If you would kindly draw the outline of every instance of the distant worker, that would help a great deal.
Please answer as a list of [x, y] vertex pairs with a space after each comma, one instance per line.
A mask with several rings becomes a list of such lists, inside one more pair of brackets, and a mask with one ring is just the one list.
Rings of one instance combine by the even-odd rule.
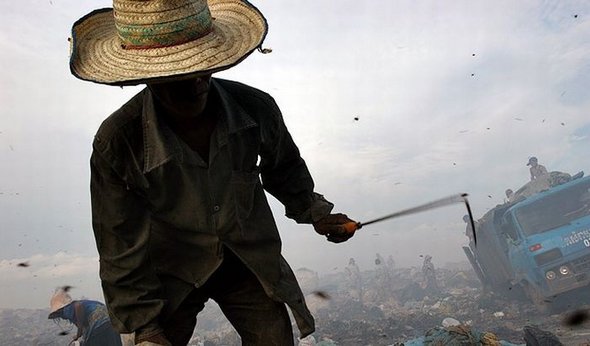
[[358, 300], [362, 304], [363, 293], [362, 284], [362, 280], [360, 270], [354, 259], [355, 258], [350, 258], [349, 263], [345, 269], [346, 274], [348, 278], [349, 283], [350, 293], [353, 299]]
[[387, 267], [390, 274], [391, 275], [393, 275], [393, 272], [396, 266], [396, 264], [394, 259], [391, 254], [390, 256], [389, 254], [387, 261]]
[[512, 202], [512, 201], [514, 197], [514, 193], [512, 189], [506, 189], [505, 193], [506, 197], [506, 198], [505, 202], [508, 203]]
[[66, 320], [74, 324], [77, 328], [77, 333], [70, 344], [77, 341], [80, 346], [122, 346], [120, 334], [115, 331], [111, 324], [105, 304], [96, 301], [88, 300], [73, 300], [64, 288], [58, 288], [55, 292], [50, 301], [51, 310], [48, 319], [61, 319]]
[[379, 299], [383, 300], [389, 298], [391, 291], [391, 279], [388, 268], [387, 264], [382, 256], [377, 252], [375, 262], [375, 272], [376, 286]]
[[530, 177], [531, 181], [537, 179], [542, 176], [547, 175], [548, 173], [547, 169], [542, 165], [538, 164], [538, 161], [536, 157], [530, 157], [527, 166], [531, 166], [530, 169]]
[[432, 262], [432, 256], [426, 255], [423, 262], [422, 271], [424, 277], [425, 285], [425, 291], [430, 294], [434, 294], [439, 293], [439, 289], [436, 278], [436, 271], [433, 263]]

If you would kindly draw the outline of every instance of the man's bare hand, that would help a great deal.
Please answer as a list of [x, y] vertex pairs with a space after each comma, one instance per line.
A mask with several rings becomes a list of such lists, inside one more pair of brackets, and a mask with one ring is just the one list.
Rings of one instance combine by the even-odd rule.
[[356, 225], [358, 223], [350, 219], [344, 214], [339, 213], [337, 214], [331, 214], [326, 216], [313, 224], [315, 231], [319, 234], [326, 236], [328, 241], [336, 243], [344, 242], [353, 236], [357, 228]]

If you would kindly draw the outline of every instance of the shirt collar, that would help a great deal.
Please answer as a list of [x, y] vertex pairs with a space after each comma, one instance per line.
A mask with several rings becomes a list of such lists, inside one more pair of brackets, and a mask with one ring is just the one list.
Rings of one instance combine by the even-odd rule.
[[[159, 120], [156, 113], [152, 92], [146, 87], [143, 97], [142, 117], [144, 138], [144, 164], [143, 173], [146, 173], [158, 167], [176, 157], [180, 162], [184, 161], [182, 146], [179, 139], [168, 126]], [[213, 92], [217, 92], [219, 96], [221, 111], [221, 118], [217, 126], [227, 126], [227, 130], [229, 135], [239, 132], [258, 125], [255, 121], [232, 96], [220, 84], [218, 80], [211, 78], [211, 87]]]
[[258, 125], [255, 121], [234, 98], [230, 93], [221, 86], [220, 80], [212, 78], [211, 82], [212, 86], [218, 93], [223, 113], [227, 122], [228, 130], [228, 134], [233, 134], [238, 132]]

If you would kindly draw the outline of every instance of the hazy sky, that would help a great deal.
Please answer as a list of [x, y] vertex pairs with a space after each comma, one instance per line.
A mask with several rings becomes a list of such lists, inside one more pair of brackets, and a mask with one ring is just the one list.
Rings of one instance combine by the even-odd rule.
[[[216, 77], [238, 80], [264, 90], [275, 97], [316, 181], [316, 189], [336, 204], [336, 210], [363, 221], [448, 195], [467, 191], [476, 217], [503, 201], [505, 188], [517, 189], [529, 179], [527, 159], [534, 154], [548, 169], [574, 173], [583, 169], [589, 174], [590, 134], [590, 3], [586, 1], [394, 1], [306, 0], [289, 2], [262, 0], [253, 2], [268, 18], [270, 29], [264, 46], [274, 51], [266, 56], [256, 52], [235, 68], [221, 73]], [[1, 1], [0, 6], [0, 261], [0, 307], [46, 307], [54, 287], [67, 284], [75, 286], [74, 297], [85, 296], [102, 300], [99, 284], [97, 255], [91, 228], [89, 193], [89, 160], [92, 138], [102, 120], [138, 91], [139, 87], [118, 88], [83, 82], [69, 75], [68, 59], [71, 23], [94, 8], [109, 7], [112, 2], [92, 0]], [[436, 265], [464, 259], [461, 247], [465, 242], [464, 208], [460, 205], [368, 226], [347, 243], [335, 245], [315, 234], [311, 226], [299, 225], [285, 218], [283, 208], [271, 198], [283, 239], [284, 254], [294, 268], [306, 267], [325, 272], [342, 269], [353, 256], [362, 269], [372, 269], [375, 253], [392, 256], [401, 266], [420, 265], [419, 254], [430, 253]], [[16, 266], [27, 261], [29, 268]]]

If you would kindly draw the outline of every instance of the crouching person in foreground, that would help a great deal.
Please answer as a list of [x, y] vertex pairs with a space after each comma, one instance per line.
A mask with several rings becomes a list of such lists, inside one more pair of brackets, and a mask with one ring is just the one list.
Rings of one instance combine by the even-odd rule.
[[50, 301], [50, 313], [48, 318], [57, 321], [60, 319], [65, 320], [73, 324], [77, 327], [77, 332], [70, 344], [76, 342], [81, 346], [122, 346], [121, 338], [110, 323], [106, 307], [103, 303], [91, 300], [73, 300], [64, 288], [57, 288]]

